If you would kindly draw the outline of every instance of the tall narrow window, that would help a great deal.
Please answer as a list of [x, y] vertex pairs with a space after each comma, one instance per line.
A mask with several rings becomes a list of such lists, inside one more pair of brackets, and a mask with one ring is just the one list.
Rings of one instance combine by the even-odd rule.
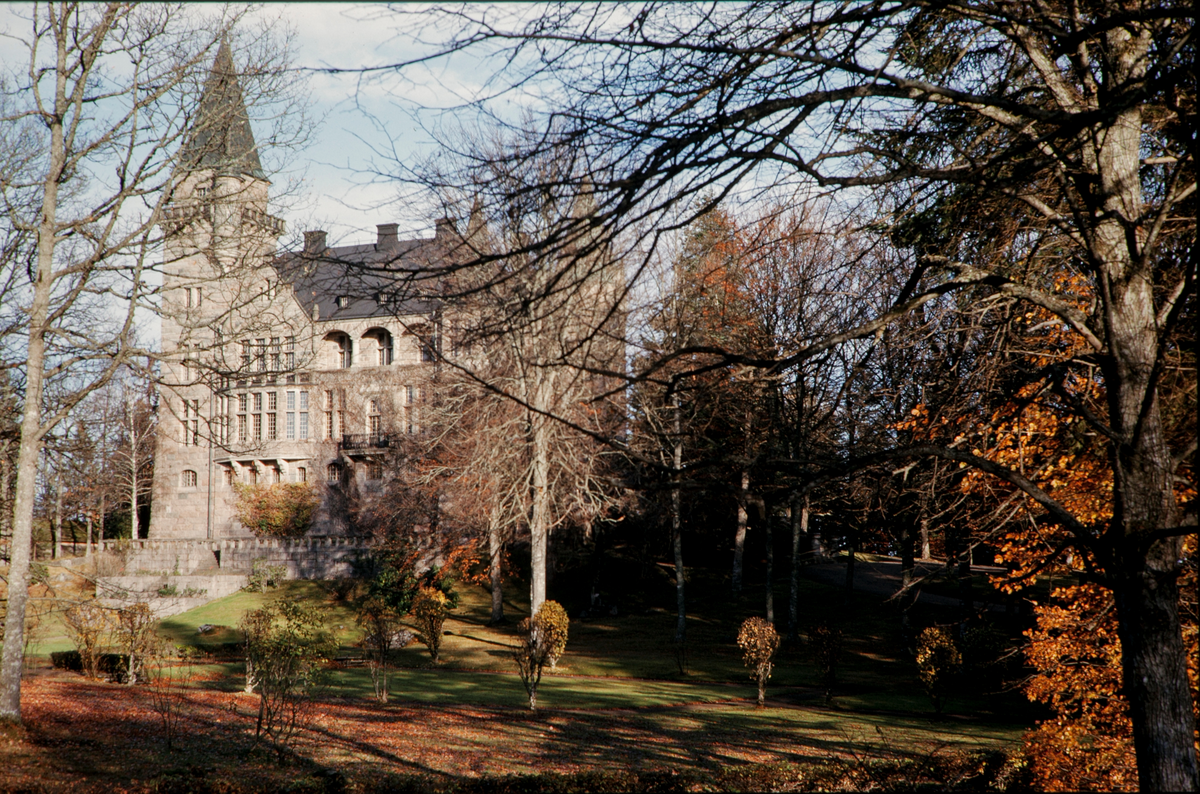
[[296, 391], [288, 391], [286, 394], [286, 435], [288, 440], [295, 440], [296, 436], [295, 414], [296, 402]]
[[340, 472], [339, 468], [336, 464], [332, 463], [326, 467], [326, 481], [331, 484], [338, 484], [340, 477]]
[[240, 343], [241, 351], [241, 370], [247, 373], [250, 369], [251, 357], [250, 353], [251, 347], [249, 341], [244, 340]]
[[182, 420], [183, 440], [184, 446], [198, 446], [200, 442], [199, 429], [199, 401], [194, 399], [184, 399], [182, 403], [183, 413]]
[[339, 339], [340, 368], [351, 368], [353, 365], [353, 343], [351, 338], [347, 335], [342, 334]]
[[267, 392], [267, 416], [266, 423], [268, 440], [277, 440], [277, 392]]
[[382, 419], [379, 409], [379, 401], [376, 399], [370, 399], [368, 405], [368, 432], [372, 442], [376, 442], [381, 437], [382, 425]]
[[334, 392], [328, 389], [325, 393], [325, 434], [326, 440], [334, 440]]
[[287, 370], [292, 370], [295, 366], [295, 336], [289, 336], [285, 338], [284, 349], [285, 360], [284, 363]]
[[271, 371], [277, 372], [282, 369], [282, 359], [280, 337], [272, 337], [270, 341], [271, 352], [270, 357], [270, 365]]
[[255, 371], [260, 372], [265, 372], [266, 368], [266, 348], [267, 340], [264, 338], [259, 338], [255, 340]]
[[256, 466], [252, 465], [248, 467], [248, 476], [249, 484], [254, 485], [258, 485], [258, 471]]
[[300, 391], [299, 436], [300, 440], [308, 440], [308, 391]]
[[337, 413], [337, 427], [336, 429], [337, 437], [341, 438], [345, 433], [345, 419], [346, 397], [344, 390], [338, 390], [338, 405], [339, 409]]

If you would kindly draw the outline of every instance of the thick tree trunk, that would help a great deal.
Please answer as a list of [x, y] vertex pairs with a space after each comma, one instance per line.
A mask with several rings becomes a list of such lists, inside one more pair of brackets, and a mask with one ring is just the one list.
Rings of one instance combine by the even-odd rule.
[[921, 555], [920, 559], [923, 561], [928, 561], [932, 559], [931, 554], [931, 548], [929, 536], [928, 518], [922, 518], [919, 525], [921, 549]]
[[[1094, 136], [1096, 181], [1084, 187], [1102, 198], [1088, 252], [1099, 270], [1108, 356], [1103, 359], [1113, 443], [1114, 507], [1108, 538], [1113, 557], [1108, 571], [1113, 582], [1122, 647], [1124, 688], [1129, 703], [1141, 791], [1197, 790], [1200, 786], [1195, 745], [1195, 724], [1177, 604], [1182, 541], [1179, 537], [1153, 539], [1152, 535], [1177, 524], [1172, 459], [1162, 425], [1157, 387], [1161, 343], [1155, 302], [1153, 265], [1141, 249], [1145, 234], [1140, 174], [1143, 122], [1141, 105], [1132, 104]], [[1106, 34], [1111, 85], [1130, 88], [1144, 79], [1153, 35], [1149, 24], [1115, 26]]]
[[742, 589], [745, 542], [748, 526], [748, 518], [747, 501], [749, 489], [749, 470], [743, 470], [741, 474], [740, 488], [738, 496], [737, 517], [737, 524], [735, 534], [734, 553], [731, 582], [733, 595], [739, 595]]
[[93, 553], [93, 519], [91, 513], [87, 513], [85, 518], [86, 522], [86, 542], [85, 557], [91, 557]]
[[17, 470], [17, 487], [13, 510], [11, 559], [7, 581], [8, 600], [2, 655], [0, 659], [0, 722], [21, 723], [20, 694], [25, 642], [24, 629], [28, 592], [33, 513], [39, 460], [42, 448], [43, 430], [40, 426], [44, 381], [46, 327], [53, 284], [53, 271], [57, 191], [63, 164], [63, 131], [60, 123], [51, 126], [50, 164], [44, 184], [41, 222], [38, 232], [37, 265], [29, 314], [28, 353], [26, 363], [26, 379]]
[[1124, 692], [1129, 703], [1141, 791], [1198, 791], [1196, 752], [1194, 748], [1194, 717], [1190, 690], [1187, 683], [1186, 654], [1180, 630], [1176, 573], [1147, 566], [1142, 570], [1130, 572], [1120, 578], [1114, 589], [1122, 647]]

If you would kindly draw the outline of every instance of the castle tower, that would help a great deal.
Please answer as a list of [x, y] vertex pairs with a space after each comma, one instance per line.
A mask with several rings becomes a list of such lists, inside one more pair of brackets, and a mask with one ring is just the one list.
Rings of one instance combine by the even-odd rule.
[[202, 97], [182, 148], [163, 225], [164, 250], [161, 322], [162, 366], [152, 512], [148, 537], [158, 539], [198, 539], [219, 537], [232, 518], [232, 493], [221, 469], [213, 463], [228, 440], [228, 380], [253, 364], [242, 340], [269, 338], [262, 328], [270, 324], [274, 302], [279, 280], [271, 263], [284, 224], [267, 213], [269, 182], [263, 172], [229, 44], [223, 41], [204, 87]]

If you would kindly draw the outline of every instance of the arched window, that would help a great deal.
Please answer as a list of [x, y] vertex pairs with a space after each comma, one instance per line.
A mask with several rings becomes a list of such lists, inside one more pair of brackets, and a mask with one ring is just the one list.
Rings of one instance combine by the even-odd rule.
[[337, 484], [340, 480], [340, 467], [335, 463], [329, 463], [326, 469], [326, 481], [330, 484]]
[[296, 471], [296, 481], [302, 483], [307, 482], [307, 467], [298, 467]]
[[198, 486], [198, 476], [196, 471], [192, 470], [184, 470], [182, 473], [182, 486], [186, 488], [193, 488]]

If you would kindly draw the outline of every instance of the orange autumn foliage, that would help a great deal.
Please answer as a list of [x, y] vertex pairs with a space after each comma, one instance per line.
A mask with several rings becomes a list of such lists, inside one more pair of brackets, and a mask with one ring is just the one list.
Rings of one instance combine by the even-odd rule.
[[[1088, 580], [1090, 551], [1047, 517], [1043, 508], [1012, 485], [975, 469], [965, 473], [960, 485], [964, 494], [1016, 506], [1001, 537], [994, 539], [996, 562], [1010, 569], [1007, 575], [993, 577], [993, 585], [1012, 593], [1024, 589], [1035, 575], [1067, 576], [1084, 583], [1054, 589], [1047, 603], [1035, 604], [1036, 627], [1027, 631], [1026, 660], [1035, 671], [1023, 687], [1028, 699], [1048, 705], [1053, 715], [1024, 736], [1034, 788], [1049, 791], [1101, 790], [1136, 791], [1138, 778], [1127, 700], [1123, 696], [1121, 645], [1114, 599], [1110, 590]], [[920, 404], [899, 428], [918, 440], [953, 440], [954, 444], [1025, 476], [1097, 535], [1105, 531], [1113, 515], [1113, 478], [1106, 438], [1081, 418], [1076, 406], [1085, 405], [1100, 422], [1107, 421], [1106, 387], [1097, 369], [1079, 363], [1077, 356], [1087, 353], [1083, 338], [1046, 310], [1032, 307], [1015, 319], [1015, 344], [1027, 372], [1059, 370], [1058, 389], [1042, 378], [1023, 384], [1000, 403], [950, 416]], [[1200, 709], [1195, 568], [1186, 567], [1180, 582], [1180, 607], [1194, 709]], [[1059, 276], [1054, 288], [1086, 313], [1092, 294], [1077, 276]], [[1182, 510], [1195, 498], [1194, 484], [1177, 478], [1175, 496]], [[1184, 558], [1195, 559], [1196, 537], [1186, 539]]]

